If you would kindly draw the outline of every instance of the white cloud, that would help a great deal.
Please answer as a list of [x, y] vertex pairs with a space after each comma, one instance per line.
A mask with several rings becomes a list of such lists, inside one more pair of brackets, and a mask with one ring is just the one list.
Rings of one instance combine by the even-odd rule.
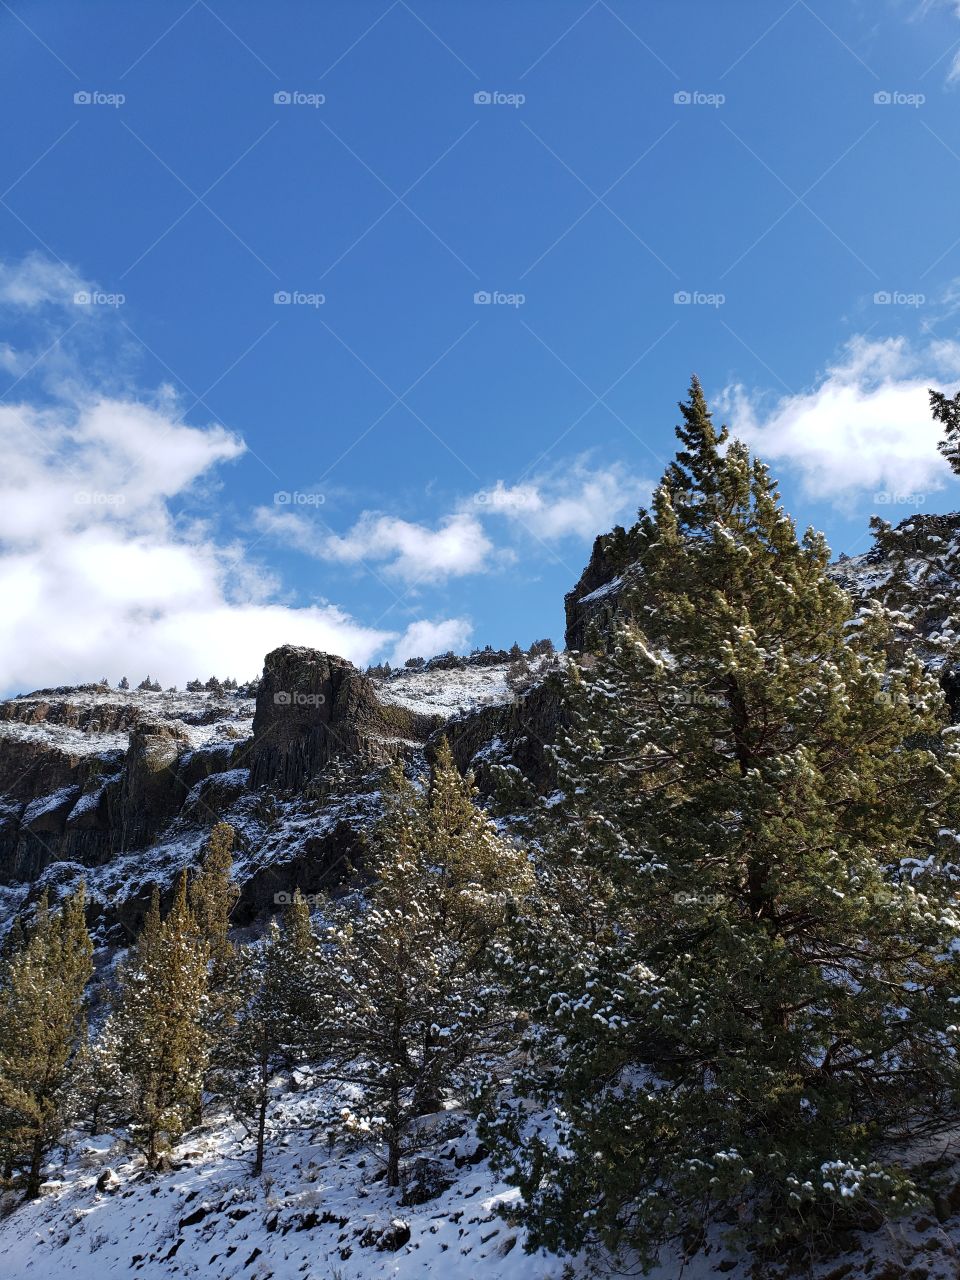
[[74, 293], [91, 290], [92, 286], [71, 268], [37, 253], [32, 253], [15, 263], [0, 263], [0, 305], [31, 310], [47, 304], [74, 306]]
[[400, 665], [409, 657], [428, 657], [449, 651], [464, 652], [472, 632], [472, 624], [464, 617], [438, 621], [419, 620], [409, 625], [394, 647], [389, 659], [392, 665]]
[[639, 505], [648, 498], [652, 487], [651, 481], [633, 475], [619, 464], [592, 470], [582, 458], [572, 464], [513, 486], [500, 481], [492, 488], [474, 495], [473, 504], [477, 510], [506, 517], [545, 543], [570, 537], [590, 540], [624, 517], [631, 523]]
[[363, 663], [396, 638], [396, 633], [363, 626], [333, 604], [296, 608], [263, 601], [272, 586], [240, 552], [219, 546], [199, 524], [182, 526], [172, 516], [166, 503], [216, 466], [241, 455], [244, 445], [222, 428], [188, 428], [167, 413], [139, 402], [100, 399], [74, 409], [38, 409], [27, 404], [0, 407], [0, 597], [5, 602], [0, 618], [0, 685], [15, 688], [127, 675], [137, 680], [148, 672], [166, 683], [183, 684], [190, 676], [217, 673], [248, 677], [259, 671], [264, 653], [285, 641], [333, 651]]
[[873, 341], [857, 336], [811, 391], [783, 397], [767, 410], [740, 385], [728, 387], [720, 400], [733, 432], [767, 461], [787, 464], [800, 474], [806, 492], [812, 497], [848, 504], [857, 493], [919, 493], [941, 488], [951, 473], [936, 448], [942, 432], [930, 415], [927, 392], [930, 386], [952, 385], [960, 376], [960, 345], [944, 339], [916, 349], [904, 337]]
[[347, 533], [341, 536], [331, 531], [311, 517], [261, 506], [255, 513], [257, 527], [301, 551], [320, 559], [349, 565], [376, 564], [386, 573], [409, 583], [433, 582], [486, 571], [490, 566], [494, 547], [477, 518], [465, 513], [456, 513], [443, 518], [436, 528], [375, 512], [365, 512]]

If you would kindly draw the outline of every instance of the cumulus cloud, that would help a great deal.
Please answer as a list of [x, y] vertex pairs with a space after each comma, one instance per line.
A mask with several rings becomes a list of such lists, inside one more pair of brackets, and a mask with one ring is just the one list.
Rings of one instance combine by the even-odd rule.
[[936, 448], [941, 429], [930, 417], [927, 388], [952, 383], [960, 376], [960, 345], [946, 339], [915, 347], [902, 337], [873, 341], [857, 336], [811, 390], [783, 397], [767, 407], [738, 384], [727, 388], [720, 402], [733, 432], [767, 461], [783, 463], [800, 474], [807, 495], [841, 504], [849, 503], [857, 494], [926, 492], [942, 487], [951, 473]]
[[99, 399], [70, 411], [22, 404], [0, 408], [0, 596], [5, 604], [0, 619], [0, 684], [7, 689], [127, 674], [136, 679], [147, 673], [179, 685], [195, 675], [217, 673], [248, 677], [259, 671], [264, 653], [285, 641], [330, 650], [364, 663], [388, 644], [398, 644], [396, 633], [364, 626], [332, 604], [295, 608], [266, 601], [274, 585], [238, 549], [220, 546], [201, 523], [180, 524], [170, 512], [169, 499], [184, 495], [208, 471], [241, 455], [244, 445], [222, 427], [188, 428], [162, 409], [136, 402]]
[[438, 621], [419, 620], [410, 624], [395, 645], [389, 657], [391, 664], [400, 665], [409, 657], [428, 657], [449, 651], [460, 652], [465, 651], [472, 632], [472, 625], [467, 618], [455, 618]]
[[[0, 367], [18, 376], [19, 403], [0, 403], [0, 676], [0, 693], [43, 685], [146, 675], [181, 685], [193, 676], [215, 674], [246, 678], [259, 672], [265, 652], [287, 642], [339, 653], [361, 665], [386, 652], [395, 659], [464, 645], [471, 627], [465, 618], [414, 621], [404, 631], [365, 625], [336, 604], [321, 601], [297, 608], [279, 595], [279, 583], [238, 543], [219, 538], [206, 491], [245, 450], [242, 440], [221, 426], [194, 427], [183, 423], [174, 394], [166, 388], [150, 401], [125, 389], [127, 346], [121, 339], [110, 308], [78, 305], [74, 296], [96, 290], [77, 270], [34, 253], [15, 263], [0, 262], [0, 313], [18, 327], [22, 348], [0, 341]], [[455, 564], [472, 532], [466, 523], [437, 531], [436, 550], [411, 527], [404, 540], [406, 564]], [[345, 539], [338, 556], [348, 558], [351, 543]], [[379, 538], [405, 531], [391, 526]]]
[[545, 543], [573, 536], [588, 541], [620, 519], [631, 520], [638, 506], [650, 496], [652, 481], [634, 475], [620, 464], [591, 469], [584, 459], [578, 459], [570, 466], [511, 486], [501, 481], [491, 488], [473, 496], [474, 508], [490, 514], [504, 517]]
[[411, 584], [434, 582], [486, 571], [490, 566], [494, 547], [478, 518], [466, 513], [457, 513], [446, 516], [434, 527], [375, 512], [366, 512], [343, 536], [331, 531], [316, 518], [262, 506], [254, 513], [258, 529], [315, 558], [347, 565], [377, 565], [384, 573]]

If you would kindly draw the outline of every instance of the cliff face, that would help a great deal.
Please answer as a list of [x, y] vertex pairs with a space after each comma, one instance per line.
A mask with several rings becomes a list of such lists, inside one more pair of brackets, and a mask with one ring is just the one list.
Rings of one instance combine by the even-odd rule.
[[581, 652], [603, 636], [610, 633], [620, 617], [624, 582], [633, 559], [629, 532], [618, 526], [610, 534], [598, 536], [594, 542], [590, 558], [579, 580], [565, 598], [565, 646], [572, 652]]
[[233, 695], [140, 693], [87, 686], [74, 689], [45, 690], [0, 704], [0, 885], [34, 880], [53, 864], [66, 861], [90, 868], [103, 865], [122, 850], [149, 844], [180, 810], [191, 789], [202, 778], [228, 767], [237, 742], [249, 737], [254, 703]]
[[285, 790], [299, 787], [337, 757], [357, 758], [370, 767], [382, 764], [421, 744], [441, 722], [438, 717], [419, 714], [404, 707], [385, 705], [378, 698], [373, 682], [345, 659], [296, 646], [283, 646], [267, 655], [257, 698], [250, 755], [251, 786], [273, 785]]
[[195, 864], [212, 823], [228, 820], [237, 832], [236, 862], [243, 893], [236, 917], [240, 924], [272, 911], [295, 887], [312, 894], [348, 878], [362, 862], [365, 836], [377, 816], [380, 769], [396, 757], [420, 769], [442, 733], [449, 733], [460, 767], [476, 766], [481, 787], [492, 785], [491, 760], [507, 759], [544, 787], [548, 777], [545, 745], [555, 727], [557, 697], [537, 687], [547, 659], [533, 662], [533, 688], [518, 696], [510, 686], [507, 654], [484, 653], [475, 660], [446, 660], [373, 680], [342, 658], [300, 647], [284, 646], [267, 655], [255, 700], [238, 693], [121, 692], [98, 686], [40, 691], [0, 704], [0, 922], [47, 885], [57, 895], [86, 880], [92, 921], [103, 939], [121, 943], [145, 911], [153, 883], [168, 888], [181, 867]]

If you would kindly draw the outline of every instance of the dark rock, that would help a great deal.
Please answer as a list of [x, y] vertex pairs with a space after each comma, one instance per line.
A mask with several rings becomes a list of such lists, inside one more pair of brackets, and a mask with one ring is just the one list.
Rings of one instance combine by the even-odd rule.
[[121, 1184], [121, 1181], [117, 1173], [111, 1168], [108, 1167], [103, 1169], [96, 1181], [96, 1187], [99, 1192], [112, 1194], [118, 1190]]
[[395, 1252], [409, 1242], [411, 1235], [409, 1224], [402, 1220], [394, 1217], [387, 1226], [371, 1225], [362, 1234], [359, 1241], [361, 1247], [373, 1247], [382, 1252]]
[[129, 748], [125, 764], [121, 796], [122, 822], [120, 848], [134, 848], [147, 843], [177, 814], [185, 796], [183, 784], [177, 772], [179, 756], [189, 750], [190, 740], [185, 731], [174, 724], [155, 722], [138, 725], [131, 733]]
[[345, 659], [310, 649], [287, 645], [268, 653], [257, 696], [253, 743], [250, 753], [251, 785], [256, 788], [270, 784], [289, 791], [303, 785], [336, 758], [361, 759], [371, 765], [387, 763], [407, 747], [424, 741], [436, 722], [432, 717], [423, 717], [397, 706], [385, 706], [377, 699], [374, 683]]
[[402, 1204], [409, 1206], [421, 1205], [435, 1198], [452, 1185], [454, 1180], [441, 1161], [422, 1156], [414, 1159], [402, 1174]]

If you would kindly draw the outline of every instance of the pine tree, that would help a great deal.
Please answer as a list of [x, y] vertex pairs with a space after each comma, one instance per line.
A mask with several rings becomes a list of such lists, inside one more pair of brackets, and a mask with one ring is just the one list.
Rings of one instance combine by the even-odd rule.
[[8, 1174], [20, 1165], [24, 1170], [26, 1198], [39, 1196], [44, 1160], [62, 1134], [70, 1118], [70, 1092], [85, 1027], [85, 990], [92, 973], [92, 947], [85, 923], [85, 894], [82, 886], [57, 912], [49, 910], [46, 893], [42, 896], [27, 940], [11, 955], [0, 992], [0, 1141]]
[[255, 1136], [254, 1176], [261, 1175], [264, 1163], [266, 1129], [273, 1076], [302, 1058], [311, 1044], [316, 1044], [316, 1030], [322, 1022], [318, 1000], [323, 988], [318, 976], [322, 970], [316, 938], [311, 928], [309, 910], [299, 891], [285, 914], [283, 928], [272, 921], [263, 942], [245, 948], [239, 960], [241, 1000], [234, 1018], [221, 1043], [215, 1077], [218, 1088], [236, 1114]]
[[543, 870], [542, 910], [518, 928], [511, 969], [544, 1032], [531, 1047], [535, 1065], [516, 1084], [557, 1110], [559, 1145], [526, 1134], [521, 1109], [508, 1102], [486, 1125], [522, 1189], [532, 1245], [565, 1248], [632, 1241], [649, 1263], [668, 1239], [694, 1246], [711, 1220], [734, 1220], [753, 1242], [785, 1241], [857, 1206], [896, 1212], [917, 1194], [906, 1172], [877, 1151], [943, 1123], [958, 1098], [955, 1013], [957, 916], [951, 866], [940, 831], [957, 827], [960, 764], [944, 728], [943, 694], [913, 656], [888, 671], [889, 624], [878, 606], [858, 614], [825, 572], [830, 554], [821, 536], [809, 530], [799, 542], [765, 467], [714, 426], [696, 380], [677, 432], [682, 447], [636, 529], [629, 616], [611, 648], [572, 673], [568, 698], [574, 727], [559, 753], [563, 800], [553, 808], [553, 845]]
[[960, 390], [951, 399], [941, 392], [931, 389], [929, 395], [932, 416], [944, 426], [944, 438], [938, 445], [938, 449], [948, 462], [955, 474], [960, 475]]
[[[955, 708], [960, 698], [960, 613], [956, 608], [960, 583], [960, 514], [916, 514], [895, 525], [876, 515], [870, 520], [875, 544], [866, 559], [876, 562], [877, 570], [867, 576], [865, 590], [857, 573], [847, 579], [851, 590], [879, 599], [886, 607], [903, 615], [897, 638], [901, 645], [910, 644], [938, 665]], [[951, 400], [938, 391], [929, 392], [933, 417], [944, 425], [944, 436], [937, 446], [955, 472], [960, 475], [960, 392]]]
[[232, 877], [235, 830], [229, 823], [218, 822], [212, 829], [208, 838], [200, 868], [190, 880], [188, 895], [190, 908], [200, 937], [206, 942], [212, 966], [212, 986], [216, 987], [229, 969], [234, 953], [229, 937], [230, 918], [239, 898], [239, 890]]
[[375, 835], [372, 870], [375, 880], [364, 908], [351, 914], [331, 907], [336, 923], [329, 935], [325, 980], [329, 1010], [324, 1017], [328, 1051], [335, 1058], [334, 1074], [356, 1091], [356, 1105], [341, 1112], [340, 1125], [352, 1137], [385, 1148], [387, 1186], [399, 1186], [402, 1158], [422, 1145], [428, 1127], [419, 1123], [422, 1116], [436, 1112], [448, 1097], [465, 1098], [481, 1055], [500, 1040], [507, 1022], [501, 992], [489, 978], [486, 951], [502, 922], [509, 897], [529, 883], [526, 856], [498, 836], [491, 823], [473, 806], [471, 784], [459, 777], [445, 743], [438, 754], [429, 795], [414, 787], [395, 767], [385, 788], [385, 815]]
[[[219, 822], [211, 829], [199, 870], [189, 880], [188, 901], [198, 943], [206, 948], [209, 964], [207, 989], [202, 1022], [207, 1045], [210, 1070], [215, 1068], [220, 1047], [228, 1037], [240, 1003], [243, 998], [237, 952], [229, 937], [230, 918], [239, 898], [239, 888], [232, 880], [234, 829], [229, 823]], [[200, 1124], [202, 1117], [202, 1089], [197, 1092], [192, 1125]]]
[[125, 1079], [125, 1095], [116, 1105], [127, 1120], [132, 1139], [142, 1148], [152, 1169], [159, 1164], [164, 1148], [175, 1142], [196, 1113], [209, 1049], [204, 1021], [208, 982], [208, 944], [199, 938], [197, 925], [188, 903], [187, 875], [180, 876], [171, 910], [161, 920], [159, 894], [155, 889], [141, 935], [121, 969], [117, 1004], [103, 1032], [116, 1043], [117, 1060]]

